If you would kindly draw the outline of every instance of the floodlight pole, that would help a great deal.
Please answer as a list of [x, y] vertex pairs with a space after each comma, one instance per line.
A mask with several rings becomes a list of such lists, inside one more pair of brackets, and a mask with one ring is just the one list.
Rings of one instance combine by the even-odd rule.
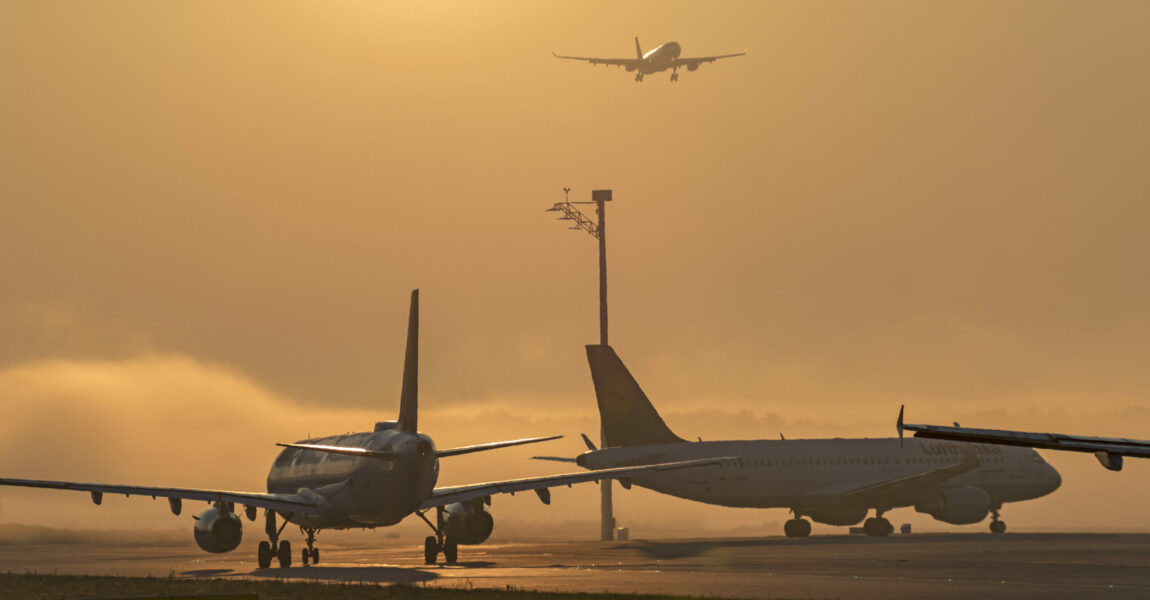
[[[582, 229], [598, 239], [599, 253], [600, 345], [608, 346], [607, 274], [606, 260], [605, 203], [612, 200], [612, 190], [592, 190], [592, 203], [596, 204], [597, 224], [582, 214], [567, 198], [570, 188], [564, 188], [565, 196], [564, 202], [556, 203], [549, 211], [563, 212], [562, 220], [570, 220], [576, 222], [570, 229]], [[605, 479], [600, 482], [601, 494], [601, 541], [610, 541], [614, 540], [615, 521], [613, 515], [612, 489], [611, 480]], [[605, 429], [601, 421], [601, 448], [607, 448]]]

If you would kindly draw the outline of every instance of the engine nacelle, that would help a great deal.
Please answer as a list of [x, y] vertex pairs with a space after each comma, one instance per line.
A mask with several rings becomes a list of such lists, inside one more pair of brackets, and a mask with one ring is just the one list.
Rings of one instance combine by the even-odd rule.
[[688, 63], [687, 67], [688, 71], [693, 72], [699, 69], [699, 63]]
[[978, 523], [986, 517], [991, 508], [991, 501], [986, 491], [974, 486], [965, 486], [958, 488], [946, 490], [935, 496], [919, 502], [914, 507], [917, 512], [928, 514], [937, 520], [952, 524], [959, 525]]
[[240, 544], [242, 537], [242, 526], [240, 518], [234, 513], [213, 506], [196, 517], [195, 516], [194, 535], [197, 545], [204, 550], [211, 553], [225, 553], [235, 549]]
[[493, 531], [494, 523], [492, 515], [484, 509], [482, 500], [477, 502], [459, 503], [448, 505], [445, 510], [446, 514], [446, 534], [456, 538], [460, 544], [470, 545], [479, 544], [485, 541]]
[[824, 524], [836, 526], [845, 526], [854, 525], [864, 520], [867, 514], [867, 510], [864, 506], [859, 508], [837, 508], [808, 510], [804, 510], [803, 514], [810, 517], [814, 521]]

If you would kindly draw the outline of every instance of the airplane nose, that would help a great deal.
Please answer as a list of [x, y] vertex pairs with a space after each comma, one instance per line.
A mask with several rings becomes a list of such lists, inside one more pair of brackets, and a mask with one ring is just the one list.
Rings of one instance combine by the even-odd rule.
[[1052, 465], [1046, 464], [1047, 476], [1049, 488], [1047, 493], [1051, 493], [1059, 488], [1062, 482], [1060, 474]]

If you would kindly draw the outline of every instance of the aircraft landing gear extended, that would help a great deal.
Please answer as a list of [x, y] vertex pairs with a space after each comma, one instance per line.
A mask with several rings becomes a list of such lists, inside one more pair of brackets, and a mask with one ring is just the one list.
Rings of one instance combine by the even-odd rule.
[[425, 564], [436, 564], [439, 551], [443, 552], [445, 563], [450, 564], [456, 564], [458, 557], [458, 541], [456, 537], [445, 533], [444, 508], [436, 507], [436, 524], [432, 524], [422, 511], [415, 513], [430, 526], [435, 535], [425, 538], [424, 547]]
[[306, 567], [309, 563], [309, 559], [312, 564], [318, 564], [319, 560], [319, 551], [314, 546], [317, 530], [309, 527], [301, 527], [301, 532], [306, 535], [306, 540], [307, 548], [301, 550], [301, 562]]
[[867, 536], [876, 537], [885, 537], [890, 535], [894, 530], [893, 525], [886, 519], [882, 516], [883, 510], [876, 510], [876, 517], [866, 519], [863, 528]]
[[989, 527], [991, 532], [994, 534], [1002, 534], [1006, 532], [1006, 523], [1000, 520], [999, 511], [1000, 507], [996, 507], [991, 509], [992, 520]]
[[677, 82], [679, 77], [677, 70], [677, 69], [672, 72], [670, 79], [671, 82]]
[[280, 568], [289, 568], [291, 563], [291, 547], [288, 541], [279, 542], [279, 537], [289, 521], [285, 518], [284, 523], [277, 528], [274, 510], [268, 509], [265, 513], [265, 529], [270, 541], [261, 541], [258, 547], [257, 558], [259, 568], [270, 568], [273, 558], [278, 559]]
[[791, 510], [795, 514], [795, 518], [788, 520], [784, 525], [784, 532], [786, 536], [790, 538], [803, 537], [808, 537], [811, 532], [811, 523], [807, 520], [802, 518], [801, 514], [796, 510]]
[[641, 73], [636, 73], [635, 80], [636, 82], [640, 82], [640, 84], [643, 80], [643, 74]]

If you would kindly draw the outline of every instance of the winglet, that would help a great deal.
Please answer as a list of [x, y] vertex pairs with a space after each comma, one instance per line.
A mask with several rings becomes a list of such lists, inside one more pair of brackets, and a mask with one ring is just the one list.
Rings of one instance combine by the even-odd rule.
[[904, 411], [905, 405], [900, 405], [900, 410], [896, 426], [898, 432], [900, 448], [903, 448], [904, 427], [903, 428], [904, 420]]
[[635, 43], [637, 55], [637, 59], [642, 60], [643, 58], [643, 53], [640, 44], [639, 39], [636, 35], [635, 39]]
[[596, 451], [597, 449], [594, 443], [590, 440], [586, 434], [580, 434], [583, 440], [590, 451]]
[[418, 409], [418, 359], [419, 289], [412, 290], [407, 340], [398, 423], [399, 430], [411, 433], [417, 433]]

